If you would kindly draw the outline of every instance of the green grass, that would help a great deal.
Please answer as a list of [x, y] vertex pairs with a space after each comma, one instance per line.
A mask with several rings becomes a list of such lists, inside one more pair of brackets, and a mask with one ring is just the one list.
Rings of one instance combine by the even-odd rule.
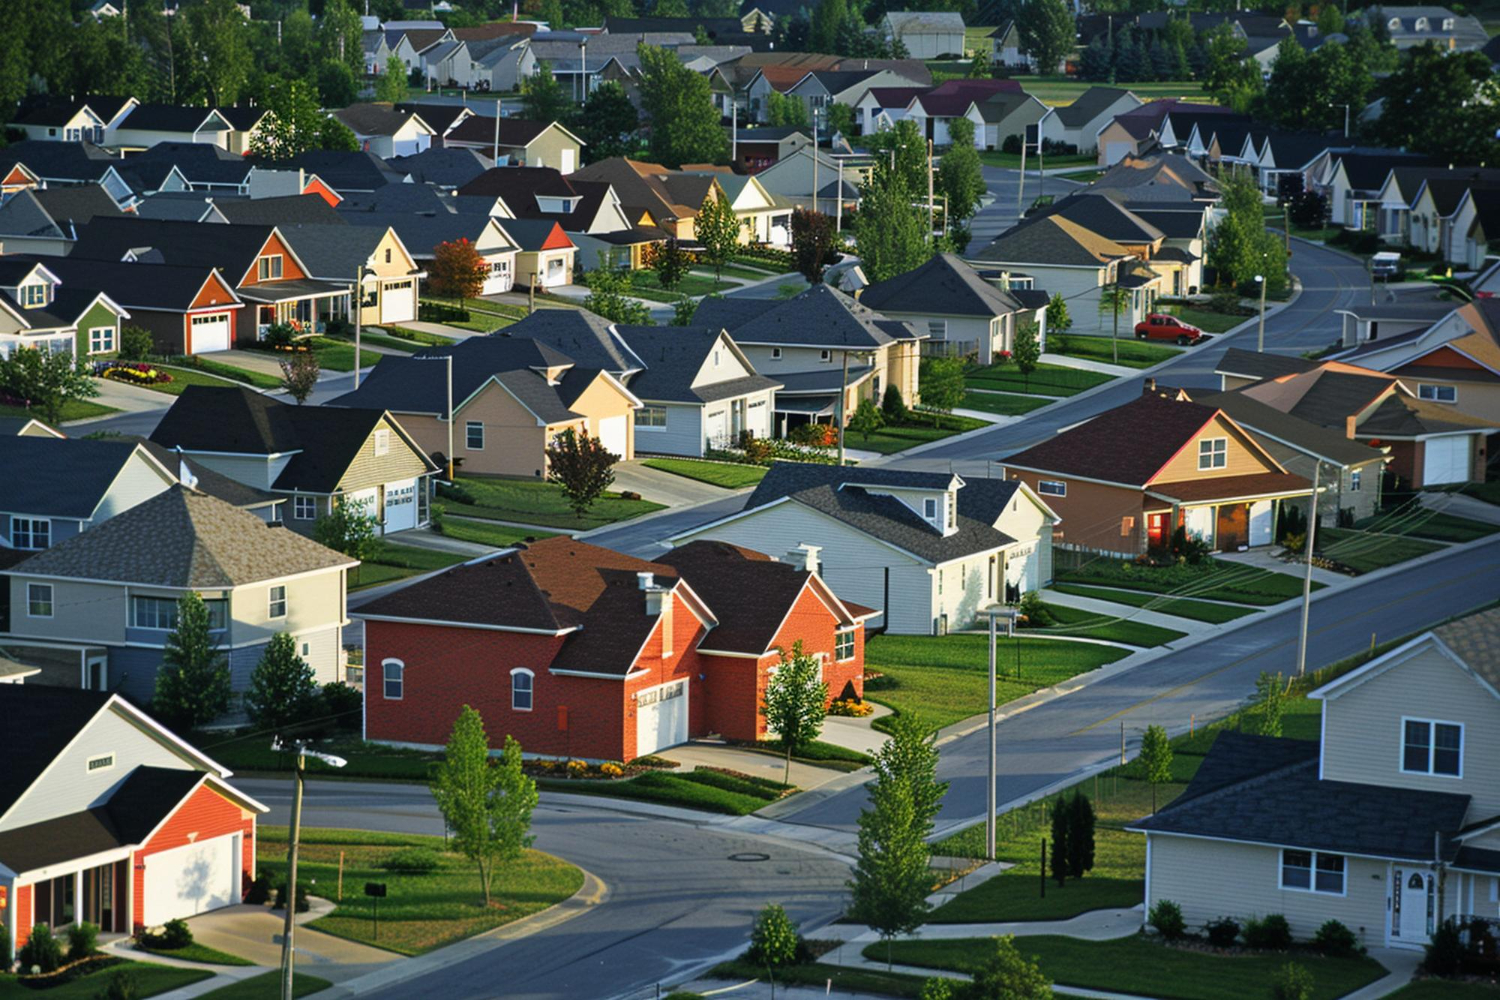
[[966, 391], [960, 408], [988, 412], [1003, 415], [1021, 415], [1050, 404], [1050, 400], [1041, 397], [1016, 394]]
[[1237, 607], [1202, 601], [1171, 599], [1144, 592], [1117, 590], [1069, 584], [1055, 584], [1050, 588], [1060, 593], [1103, 600], [1138, 608], [1144, 608], [1161, 613], [1216, 624], [1222, 624], [1253, 613], [1254, 609]]
[[1074, 335], [1049, 337], [1048, 352], [1135, 368], [1146, 368], [1168, 361], [1182, 353], [1181, 349], [1161, 343], [1136, 340], [1130, 331], [1123, 331], [1120, 338]]
[[681, 459], [653, 459], [644, 460], [642, 464], [646, 467], [731, 490], [745, 488], [758, 484], [768, 471], [767, 467], [760, 466]]
[[[1298, 576], [1213, 560], [1202, 564], [1161, 567], [1144, 566], [1116, 559], [1098, 558], [1079, 569], [1058, 572], [1056, 580], [1063, 583], [1100, 585], [1182, 597], [1195, 597], [1261, 606], [1270, 606], [1301, 595], [1303, 583]], [[1313, 582], [1313, 590], [1322, 589], [1322, 584]]]
[[1464, 486], [1461, 491], [1466, 495], [1493, 504], [1500, 505], [1500, 480], [1483, 483], [1471, 483]]
[[[1036, 960], [1042, 971], [1060, 985], [1121, 992], [1173, 1000], [1241, 1000], [1246, 997], [1269, 995], [1271, 976], [1289, 961], [1287, 954], [1221, 955], [1170, 947], [1139, 935], [1107, 941], [1087, 941], [1054, 935], [1028, 936], [1016, 942], [1023, 954]], [[1313, 1000], [1333, 1000], [1385, 975], [1385, 968], [1368, 957], [1329, 958], [1306, 952], [1297, 959], [1314, 976]], [[890, 950], [893, 960], [904, 964], [969, 972], [974, 971], [985, 955], [984, 940], [896, 941]], [[867, 958], [884, 960], [888, 951], [878, 942], [864, 949]]]
[[[320, 777], [377, 779], [424, 783], [428, 780], [429, 766], [441, 758], [441, 754], [363, 742], [354, 734], [317, 742], [314, 748], [346, 758], [347, 764], [343, 769], [335, 769], [315, 758], [307, 758], [305, 764], [308, 773]], [[272, 750], [264, 735], [258, 733], [230, 736], [216, 732], [199, 734], [194, 743], [226, 766], [238, 772], [282, 773], [295, 769], [295, 756]], [[348, 720], [357, 728], [359, 718]]]
[[[919, 997], [927, 977], [865, 969], [847, 968], [818, 963], [807, 963], [777, 969], [775, 974], [777, 983], [822, 988], [829, 982], [846, 995], [870, 994], [914, 999]], [[754, 979], [766, 980], [766, 968], [744, 960], [737, 960], [720, 964], [709, 971], [709, 976], [739, 983]]]
[[1386, 515], [1378, 515], [1355, 523], [1356, 528], [1366, 528], [1414, 537], [1454, 543], [1463, 543], [1483, 538], [1500, 531], [1500, 526], [1468, 519], [1440, 512], [1423, 509], [1411, 512], [1406, 518], [1393, 519]]
[[[60, 409], [58, 424], [73, 421], [100, 417], [120, 412], [117, 408], [84, 400], [69, 400]], [[40, 408], [29, 408], [20, 406], [0, 405], [0, 416], [31, 418], [47, 422]]]
[[[466, 299], [462, 306], [470, 312], [470, 320], [444, 320], [443, 325], [480, 333], [488, 333], [507, 326], [525, 316], [527, 311], [522, 307], [517, 307], [476, 299]], [[430, 304], [452, 305], [454, 303], [444, 300]]]
[[649, 771], [629, 780], [574, 780], [558, 778], [538, 778], [538, 787], [547, 790], [654, 802], [672, 806], [733, 815], [748, 815], [780, 797], [780, 786], [757, 778], [749, 782], [713, 772], [695, 771], [680, 773], [665, 771]]
[[[721, 269], [721, 277], [738, 278], [751, 282], [761, 281], [785, 272], [781, 272], [770, 269], [731, 263], [724, 265]], [[712, 267], [700, 266], [690, 271], [691, 275], [701, 277], [707, 280], [712, 278], [714, 273]]]
[[[183, 393], [188, 386], [205, 386], [217, 388], [238, 386], [246, 384], [245, 380], [234, 380], [204, 371], [161, 365], [161, 369], [171, 376], [172, 381], [163, 383], [141, 384], [119, 380], [111, 380], [161, 393], [177, 396]], [[270, 376], [264, 376], [272, 385], [267, 388], [279, 386], [280, 381]]]
[[716, 281], [711, 274], [702, 274], [690, 273], [682, 278], [674, 288], [669, 290], [662, 287], [657, 272], [649, 270], [631, 271], [632, 293], [637, 294], [644, 290], [649, 290], [668, 294], [676, 298], [684, 295], [694, 297], [705, 295], [738, 287], [738, 283], [727, 281]]
[[[325, 370], [346, 372], [353, 371], [355, 356], [352, 338], [348, 341], [319, 336], [310, 339], [313, 351], [317, 357], [321, 368]], [[374, 351], [360, 350], [360, 367], [365, 368], [377, 363], [382, 355]]]
[[1205, 309], [1182, 306], [1166, 307], [1163, 311], [1176, 316], [1184, 322], [1197, 327], [1204, 332], [1212, 334], [1223, 333], [1241, 324], [1252, 317], [1248, 314], [1228, 314]]
[[498, 548], [507, 548], [519, 543], [550, 537], [554, 533], [479, 521], [463, 518], [448, 517], [443, 520], [441, 533], [446, 537]]
[[[1085, 91], [1096, 84], [1070, 77], [1058, 76], [1026, 77], [1022, 81], [1025, 92], [1048, 105], [1069, 104]], [[1132, 93], [1146, 101], [1166, 97], [1178, 97], [1186, 100], [1208, 102], [1212, 97], [1202, 91], [1201, 83], [1194, 81], [1132, 82], [1128, 87]]]
[[416, 347], [439, 346], [451, 346], [457, 342], [455, 338], [400, 326], [394, 325], [387, 328], [390, 338], [398, 343], [408, 345], [405, 349], [412, 350]]
[[1096, 639], [1143, 647], [1160, 646], [1184, 637], [1187, 633], [1131, 620], [1110, 620], [1116, 616], [1047, 603], [1046, 608], [1058, 624], [1044, 629], [1026, 630], [1034, 635], [1053, 634], [1074, 637]]
[[193, 941], [185, 947], [173, 950], [148, 948], [138, 943], [136, 947], [141, 951], [185, 961], [227, 966], [249, 966], [255, 963], [240, 957]]
[[604, 494], [583, 517], [578, 517], [567, 505], [560, 487], [548, 483], [525, 480], [460, 476], [457, 483], [469, 492], [474, 502], [468, 504], [445, 496], [442, 501], [446, 511], [485, 519], [509, 521], [575, 531], [581, 531], [624, 520], [662, 509], [663, 505], [641, 500], [625, 500], [617, 491]]
[[[270, 971], [200, 995], [205, 1000], [279, 1000], [281, 975], [279, 971]], [[315, 976], [294, 972], [293, 979], [293, 996], [300, 997], [315, 994], [331, 987], [331, 983]]]
[[1442, 545], [1399, 535], [1374, 533], [1358, 530], [1320, 527], [1316, 536], [1317, 553], [1345, 565], [1357, 573], [1365, 573], [1413, 559], [1443, 549]]
[[371, 556], [352, 572], [350, 590], [357, 590], [448, 567], [464, 561], [469, 557], [465, 555], [381, 541]]
[[[1097, 164], [1097, 156], [1093, 154], [1059, 154], [1044, 156], [1043, 168], [1049, 170], [1057, 167], [1072, 166], [1091, 166]], [[996, 150], [986, 150], [979, 153], [981, 161], [984, 165], [996, 167], [1018, 169], [1021, 165], [1021, 155], [1017, 153], [1007, 153]], [[1037, 169], [1037, 157], [1034, 152], [1028, 151], [1026, 158], [1026, 166], [1029, 171]]]
[[41, 991], [20, 983], [17, 977], [0, 974], [0, 1000], [19, 1000], [23, 998], [54, 1000], [93, 1000], [104, 992], [117, 970], [125, 970], [131, 973], [139, 990], [138, 996], [144, 998], [178, 989], [211, 977], [215, 974], [207, 970], [180, 968], [141, 962], [125, 962], [114, 964], [60, 985]]
[[966, 383], [969, 388], [991, 389], [1016, 393], [1033, 393], [1046, 396], [1070, 396], [1112, 381], [1115, 376], [1047, 363], [1039, 363], [1028, 379], [1024, 378], [1013, 364], [971, 368], [966, 374]]
[[[342, 854], [344, 895], [333, 912], [308, 924], [315, 929], [406, 955], [417, 955], [537, 913], [573, 895], [584, 884], [582, 871], [561, 859], [533, 850], [526, 850], [519, 860], [500, 865], [494, 876], [491, 907], [483, 907], [483, 893], [474, 864], [456, 852], [445, 851], [443, 837], [395, 835], [383, 837], [351, 836], [348, 831], [308, 828], [301, 830], [298, 879], [317, 882], [320, 896], [336, 887]], [[260, 869], [269, 873], [274, 883], [285, 876], [286, 827], [262, 826], [258, 828], [257, 853]], [[380, 866], [390, 855], [405, 847], [423, 847], [440, 853], [441, 864], [435, 871], [420, 874], [391, 871]], [[372, 920], [372, 902], [357, 888], [370, 881], [384, 882], [388, 895], [380, 901], [378, 936]]]
[[889, 425], [866, 437], [860, 433], [845, 432], [845, 448], [877, 452], [883, 455], [904, 451], [922, 444], [940, 440], [968, 431], [990, 426], [989, 421], [959, 416], [947, 415], [942, 417], [939, 426], [917, 419], [903, 425]]
[[1423, 979], [1409, 984], [1394, 992], [1387, 995], [1386, 1000], [1497, 1000], [1500, 996], [1500, 988], [1482, 983], [1463, 982], [1435, 979]]
[[[886, 705], [900, 713], [917, 713], [929, 728], [938, 729], [979, 714], [987, 708], [988, 638], [982, 635], [958, 634], [940, 637], [882, 635], [870, 640], [865, 653], [868, 668], [883, 673], [886, 677], [866, 685], [866, 699]], [[1130, 651], [1113, 647], [1024, 637], [1001, 642], [996, 700], [1002, 704], [1128, 656]], [[1016, 669], [1018, 644], [1020, 651], [1019, 680]]]
[[[871, 758], [861, 752], [819, 740], [815, 740], [810, 743], [801, 745], [792, 761], [847, 772], [856, 771], [870, 764]], [[762, 742], [735, 741], [730, 743], [737, 748], [770, 756], [784, 760], [784, 752], [774, 744]]]
[[734, 264], [746, 270], [760, 272], [760, 277], [775, 276], [794, 273], [794, 268], [789, 267], [785, 270], [780, 270], [778, 266], [760, 258], [739, 254], [732, 254], [729, 259]]
[[214, 360], [201, 354], [188, 357], [180, 357], [169, 359], [165, 364], [178, 368], [186, 367], [221, 376], [226, 379], [251, 385], [258, 388], [269, 389], [279, 388], [281, 381], [279, 377]]

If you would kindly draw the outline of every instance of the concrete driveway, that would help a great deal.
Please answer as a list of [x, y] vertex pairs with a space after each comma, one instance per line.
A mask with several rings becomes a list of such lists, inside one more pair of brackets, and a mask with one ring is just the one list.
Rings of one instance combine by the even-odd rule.
[[737, 492], [685, 477], [647, 467], [638, 460], [617, 463], [613, 468], [615, 476], [614, 490], [637, 492], [646, 500], [672, 507], [685, 506], [728, 497]]
[[[188, 921], [196, 942], [239, 956], [261, 966], [279, 966], [284, 915], [259, 905], [237, 905], [192, 918]], [[315, 912], [299, 916], [295, 937], [295, 963], [299, 970], [335, 982], [341, 982], [401, 960], [403, 956], [323, 933], [303, 925], [303, 921], [322, 915]]]
[[[775, 755], [721, 744], [697, 741], [660, 751], [659, 756], [679, 762], [684, 773], [699, 767], [721, 768], [736, 771], [779, 782], [783, 780], [785, 760]], [[845, 772], [800, 763], [794, 760], [791, 764], [790, 782], [805, 792], [842, 776]]]

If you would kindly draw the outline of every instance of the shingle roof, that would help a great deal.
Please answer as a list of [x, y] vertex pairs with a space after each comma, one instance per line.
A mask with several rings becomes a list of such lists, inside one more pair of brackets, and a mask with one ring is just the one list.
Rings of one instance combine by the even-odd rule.
[[100, 180], [110, 168], [119, 166], [123, 161], [90, 142], [72, 143], [43, 140], [25, 140], [0, 148], [0, 176], [8, 172], [11, 167], [20, 162], [40, 178], [82, 182]]
[[1229, 347], [1215, 368], [1215, 374], [1263, 379], [1310, 371], [1318, 367], [1318, 363], [1298, 357], [1256, 352]]
[[1494, 420], [1471, 415], [1442, 404], [1421, 400], [1396, 392], [1382, 402], [1359, 426], [1358, 431], [1364, 437], [1401, 437], [1459, 431], [1500, 431], [1500, 425]]
[[929, 313], [993, 317], [1021, 311], [1021, 305], [1013, 296], [980, 277], [972, 267], [953, 254], [943, 253], [934, 256], [916, 269], [870, 285], [863, 290], [859, 301], [875, 309], [904, 313]]
[[[462, 239], [475, 242], [489, 225], [490, 217], [471, 213], [446, 213], [430, 215], [416, 215], [391, 211], [364, 211], [355, 209], [340, 211], [346, 221], [357, 227], [374, 227], [383, 232], [387, 228], [393, 228], [410, 254], [417, 259], [431, 259], [438, 244]], [[495, 220], [504, 224], [509, 233], [508, 223], [512, 220]]]
[[357, 135], [378, 136], [394, 136], [414, 117], [420, 117], [412, 112], [399, 110], [390, 104], [366, 103], [351, 105], [333, 112], [333, 116]]
[[[213, 202], [216, 209], [232, 224], [275, 226], [285, 227], [294, 225], [345, 226], [345, 219], [321, 196], [314, 193], [287, 196], [251, 199], [237, 199]], [[345, 233], [346, 238], [354, 235]]]
[[84, 288], [102, 291], [128, 311], [137, 308], [179, 311], [190, 308], [196, 295], [213, 271], [207, 264], [177, 266], [164, 264], [129, 263], [92, 260], [80, 256], [58, 257], [31, 257], [27, 261], [40, 261], [60, 279], [64, 287]]
[[908, 32], [925, 33], [939, 33], [962, 32], [965, 26], [962, 15], [958, 12], [946, 11], [888, 11], [886, 16], [894, 30], [900, 35]]
[[1066, 218], [1048, 214], [1033, 223], [1018, 225], [997, 237], [994, 241], [974, 255], [973, 259], [981, 261], [1088, 266], [1100, 267], [1111, 261], [1132, 256], [1124, 247], [1092, 232]]
[[15, 745], [7, 748], [5, 766], [0, 768], [0, 815], [8, 810], [54, 760], [63, 749], [112, 697], [107, 693], [34, 685], [0, 684], [0, 717], [15, 720], [24, 718], [27, 738], [14, 741]]
[[1221, 409], [1239, 424], [1252, 432], [1258, 432], [1292, 447], [1346, 466], [1355, 466], [1382, 459], [1382, 453], [1376, 449], [1349, 439], [1342, 432], [1285, 413], [1240, 392], [1206, 392], [1191, 391], [1191, 396], [1196, 402]]
[[786, 562], [773, 561], [765, 554], [720, 541], [699, 540], [674, 548], [654, 561], [675, 571], [713, 610], [718, 623], [703, 645], [713, 649], [762, 655], [769, 651], [782, 624], [813, 575]]
[[310, 277], [328, 280], [352, 282], [358, 269], [369, 262], [388, 230], [375, 226], [349, 226], [341, 215], [336, 225], [318, 224], [299, 224], [282, 226], [280, 232], [303, 262]]
[[526, 338], [536, 340], [582, 365], [607, 369], [617, 375], [637, 371], [645, 367], [644, 362], [613, 336], [610, 321], [585, 310], [561, 309], [541, 309], [492, 335], [497, 338]]
[[142, 220], [129, 217], [97, 217], [84, 228], [71, 256], [80, 258], [119, 262], [131, 251], [146, 248], [156, 251], [163, 263], [174, 265], [210, 265], [218, 267], [232, 285], [236, 285], [251, 268], [273, 231], [271, 226], [206, 224], [164, 220]]
[[0, 512], [41, 515], [80, 520], [91, 519], [117, 476], [140, 447], [131, 441], [21, 436], [0, 436], [0, 468], [27, 471], [24, 475], [6, 476], [0, 486]]
[[123, 129], [193, 133], [206, 124], [215, 113], [214, 109], [198, 106], [185, 106], [160, 103], [143, 103], [132, 110], [119, 125]]
[[720, 329], [704, 327], [667, 327], [622, 325], [616, 327], [616, 334], [647, 367], [629, 379], [630, 391], [644, 400], [705, 403], [779, 387], [778, 381], [757, 374], [694, 386], [694, 381], [720, 340]]
[[433, 185], [450, 188], [456, 188], [468, 183], [490, 167], [491, 161], [479, 151], [467, 148], [441, 147], [432, 147], [419, 153], [391, 158], [388, 162], [393, 168], [410, 175], [414, 183], [402, 187], [415, 187]]
[[1094, 193], [1085, 188], [1037, 211], [1042, 214], [1029, 216], [1019, 226], [1033, 225], [1041, 218], [1052, 216], [1064, 218], [1095, 235], [1120, 244], [1152, 243], [1165, 237], [1163, 232], [1120, 203], [1117, 196]]
[[123, 215], [113, 198], [98, 184], [83, 185], [53, 188], [24, 192], [33, 196], [63, 234], [70, 235], [96, 217]]
[[189, 458], [146, 438], [134, 438], [165, 468], [174, 475], [179, 475], [182, 464], [186, 466], [195, 481], [195, 489], [239, 508], [252, 509], [281, 502], [286, 498], [232, 479]]
[[1079, 95], [1071, 104], [1055, 108], [1054, 112], [1065, 126], [1075, 128], [1083, 126], [1101, 114], [1117, 101], [1131, 94], [1127, 89], [1092, 86]]
[[177, 486], [29, 558], [22, 566], [28, 575], [84, 578], [174, 588], [218, 589], [266, 581], [309, 571], [351, 565], [349, 558], [287, 529], [271, 526], [255, 515], [210, 496]]
[[[502, 147], [526, 147], [543, 133], [553, 123], [514, 118], [500, 118], [498, 124], [498, 144]], [[476, 143], [489, 148], [496, 140], [497, 121], [493, 116], [475, 116], [464, 120], [447, 135], [446, 142]]]
[[389, 184], [404, 182], [406, 175], [388, 165], [373, 153], [368, 151], [310, 150], [288, 160], [280, 161], [267, 161], [264, 165], [273, 169], [301, 169], [316, 175], [332, 188], [342, 194], [345, 190], [360, 191], [371, 191]]
[[1481, 677], [1496, 688], [1500, 688], [1500, 609], [1491, 609], [1468, 615], [1435, 628], [1434, 634]]
[[695, 325], [721, 326], [729, 331], [737, 343], [809, 345], [833, 349], [867, 350], [884, 347], [899, 340], [921, 339], [926, 336], [905, 322], [891, 319], [824, 284], [819, 284], [748, 319], [738, 305], [726, 308], [717, 304], [729, 300], [705, 299], [695, 316]]
[[390, 183], [370, 191], [352, 191], [344, 195], [337, 209], [341, 213], [366, 211], [409, 214], [444, 215], [449, 213], [450, 206], [439, 191], [429, 183]]
[[136, 170], [149, 166], [175, 166], [191, 184], [242, 184], [254, 165], [252, 161], [213, 144], [174, 141], [158, 143], [141, 152], [126, 157], [122, 162], [122, 170]]

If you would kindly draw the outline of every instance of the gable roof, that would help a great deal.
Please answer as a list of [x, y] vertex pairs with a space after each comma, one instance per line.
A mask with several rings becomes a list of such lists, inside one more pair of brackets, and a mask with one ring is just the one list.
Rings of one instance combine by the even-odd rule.
[[1215, 368], [1214, 374], [1258, 379], [1273, 378], [1284, 375], [1310, 371], [1318, 367], [1318, 362], [1297, 357], [1250, 351], [1229, 346]]
[[8, 173], [11, 167], [21, 164], [39, 178], [66, 180], [75, 182], [100, 181], [108, 171], [121, 165], [122, 161], [102, 148], [87, 142], [73, 143], [44, 140], [25, 140], [0, 147], [0, 175]]
[[1439, 626], [1433, 630], [1434, 635], [1458, 657], [1493, 688], [1500, 691], [1500, 609], [1493, 608], [1468, 615]]
[[490, 160], [478, 151], [470, 148], [442, 147], [434, 146], [415, 154], [393, 157], [387, 161], [392, 167], [410, 176], [414, 183], [400, 187], [421, 188], [431, 185], [457, 188], [472, 181], [492, 165]]
[[1039, 209], [1040, 214], [1028, 216], [1018, 226], [1034, 225], [1038, 219], [1052, 216], [1059, 217], [1075, 223], [1081, 228], [1106, 240], [1121, 244], [1153, 243], [1166, 237], [1163, 232], [1120, 203], [1117, 198], [1085, 189]]
[[252, 161], [213, 144], [181, 141], [158, 142], [145, 150], [126, 157], [122, 162], [121, 172], [133, 173], [147, 167], [175, 167], [190, 184], [242, 185], [254, 166]]
[[83, 229], [72, 255], [79, 258], [120, 262], [132, 251], [150, 248], [161, 262], [174, 265], [209, 264], [219, 268], [232, 285], [237, 286], [253, 267], [260, 252], [275, 232], [274, 227], [258, 225], [210, 225], [172, 220], [143, 220], [127, 217], [97, 217]]
[[88, 723], [102, 711], [112, 698], [109, 693], [36, 685], [0, 684], [0, 714], [11, 719], [25, 719], [28, 738], [7, 749], [6, 766], [0, 769], [0, 817], [5, 814]]
[[123, 130], [140, 130], [193, 133], [208, 125], [218, 124], [214, 131], [228, 130], [229, 124], [215, 109], [199, 106], [186, 106], [161, 103], [144, 103], [135, 107], [118, 126]]
[[1020, 81], [1006, 79], [960, 79], [945, 81], [933, 88], [918, 93], [913, 100], [930, 117], [957, 117], [965, 114], [972, 104], [1002, 92], [1021, 92]]
[[729, 331], [737, 343], [810, 345], [833, 349], [866, 350], [884, 347], [896, 341], [924, 339], [926, 335], [915, 330], [909, 323], [891, 319], [824, 284], [818, 284], [788, 300], [776, 301], [768, 308], [754, 315], [742, 310], [738, 302], [731, 306], [720, 305], [732, 300], [709, 298], [702, 302], [694, 318], [697, 325], [719, 326]]
[[336, 209], [318, 194], [295, 195], [250, 199], [211, 200], [214, 207], [230, 224], [288, 227], [294, 225], [345, 226], [346, 222]]
[[1078, 96], [1071, 104], [1057, 107], [1052, 111], [1065, 127], [1076, 128], [1086, 125], [1122, 98], [1133, 96], [1128, 89], [1097, 86], [1091, 86]]
[[886, 15], [886, 21], [897, 34], [914, 33], [941, 33], [962, 32], [965, 26], [962, 14], [952, 11], [889, 11]]
[[[0, 467], [27, 470], [25, 475], [8, 476], [0, 486], [0, 512], [15, 514], [43, 514], [61, 518], [87, 520], [92, 518], [118, 476], [137, 454], [149, 465], [159, 464], [135, 442], [118, 440], [61, 439], [29, 436], [0, 436]], [[174, 469], [160, 469], [167, 481], [175, 481]]]
[[1012, 295], [980, 277], [972, 267], [953, 254], [941, 253], [909, 272], [869, 285], [861, 292], [859, 301], [875, 309], [903, 313], [928, 313], [993, 317], [1019, 312], [1023, 307]]
[[1220, 409], [1244, 428], [1339, 465], [1355, 466], [1383, 460], [1384, 456], [1379, 450], [1348, 438], [1342, 432], [1281, 411], [1240, 392], [1201, 392], [1194, 390], [1190, 392], [1194, 401]]
[[[482, 236], [491, 223], [491, 217], [473, 213], [458, 213], [412, 214], [395, 211], [367, 211], [356, 209], [340, 210], [345, 220], [355, 227], [372, 227], [381, 232], [388, 228], [395, 230], [402, 243], [413, 257], [419, 260], [432, 258], [438, 244], [464, 239], [474, 243]], [[495, 224], [503, 226], [511, 220], [494, 219]]]
[[370, 261], [389, 230], [374, 226], [349, 226], [341, 216], [338, 225], [309, 224], [288, 226], [281, 230], [283, 236], [305, 265], [309, 277], [351, 283], [359, 268]]
[[425, 132], [432, 133], [433, 129], [413, 111], [399, 109], [391, 104], [379, 103], [364, 103], [351, 105], [333, 112], [333, 116], [357, 135], [372, 136], [394, 136], [415, 119]]
[[[126, 309], [162, 309], [181, 312], [190, 308], [199, 292], [216, 272], [209, 264], [177, 265], [95, 260], [70, 254], [67, 258], [30, 256], [15, 259], [44, 262], [46, 267], [58, 276], [64, 286], [102, 291]], [[234, 294], [231, 282], [223, 281], [227, 292], [226, 307], [240, 302]]]
[[284, 497], [240, 482], [205, 466], [184, 455], [143, 437], [129, 438], [138, 443], [167, 470], [180, 478], [180, 470], [184, 465], [193, 478], [195, 490], [243, 509], [253, 509], [268, 506], [285, 501]]
[[612, 156], [584, 167], [569, 176], [581, 180], [607, 182], [612, 186], [631, 219], [638, 219], [641, 213], [649, 213], [656, 225], [681, 218], [695, 218], [705, 200], [716, 185], [715, 176], [674, 171], [659, 165]]
[[496, 142], [496, 131], [498, 126], [498, 145], [503, 148], [523, 148], [528, 146], [556, 123], [517, 118], [503, 117], [497, 121], [494, 116], [483, 116], [475, 115], [458, 124], [446, 137], [445, 142], [452, 143], [476, 144], [486, 149]]
[[[628, 380], [632, 392], [645, 400], [706, 403], [754, 392], [780, 388], [780, 382], [758, 374], [732, 341], [725, 341], [719, 327], [669, 327], [621, 325], [615, 327], [616, 336], [646, 367]], [[708, 360], [710, 355], [723, 342], [752, 375], [695, 386], [693, 382]]]
[[972, 257], [977, 261], [1008, 262], [1070, 266], [1100, 267], [1114, 261], [1133, 257], [1126, 248], [1086, 229], [1069, 219], [1058, 215], [1045, 215], [1033, 223], [1016, 225], [1002, 234]]
[[[626, 345], [613, 335], [613, 325], [610, 321], [587, 310], [563, 309], [539, 309], [528, 316], [496, 332], [495, 339], [522, 338], [535, 340], [562, 356], [587, 366], [604, 368], [617, 375], [637, 372], [645, 367], [644, 362], [633, 354]], [[422, 350], [418, 355], [425, 356], [427, 352]]]
[[342, 195], [346, 189], [354, 191], [371, 191], [389, 184], [401, 183], [407, 179], [406, 175], [393, 168], [370, 151], [309, 150], [287, 160], [279, 161], [252, 161], [272, 169], [301, 169], [320, 178], [330, 187]]

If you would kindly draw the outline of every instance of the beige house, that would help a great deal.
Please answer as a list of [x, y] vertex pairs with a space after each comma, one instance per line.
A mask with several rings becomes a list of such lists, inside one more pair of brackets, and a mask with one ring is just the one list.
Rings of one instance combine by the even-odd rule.
[[304, 263], [309, 278], [344, 284], [352, 289], [358, 280], [360, 287], [360, 321], [366, 324], [396, 324], [416, 320], [421, 280], [425, 275], [392, 228], [322, 225], [289, 226], [281, 232]]
[[755, 176], [734, 174], [728, 167], [699, 170], [689, 167], [683, 173], [711, 176], [729, 202], [736, 216], [741, 222], [740, 242], [744, 244], [759, 243], [785, 247], [790, 245], [790, 220], [794, 206], [791, 200], [769, 191]]
[[1326, 920], [1340, 920], [1367, 947], [1422, 948], [1444, 919], [1500, 916], [1496, 890], [1500, 872], [1500, 779], [1488, 764], [1500, 756], [1500, 612], [1492, 609], [1438, 627], [1310, 693], [1323, 710], [1320, 740], [1294, 740], [1223, 732], [1181, 797], [1131, 828], [1147, 836], [1145, 907], [1170, 899], [1180, 907], [1191, 930], [1225, 914], [1240, 920], [1281, 913], [1297, 939], [1309, 939]]
[[1014, 349], [1017, 322], [1036, 321], [1038, 345], [1045, 351], [1045, 308], [1028, 309], [1011, 293], [980, 277], [976, 270], [955, 255], [938, 254], [914, 270], [868, 286], [859, 293], [858, 301], [892, 318], [906, 322], [928, 335], [921, 348], [925, 354], [955, 357], [975, 357], [980, 365], [991, 365]]
[[510, 166], [551, 167], [566, 175], [577, 170], [581, 162], [582, 140], [558, 123], [508, 118], [481, 117], [476, 115], [465, 119], [443, 137], [443, 146], [474, 149], [496, 160], [497, 165]]

